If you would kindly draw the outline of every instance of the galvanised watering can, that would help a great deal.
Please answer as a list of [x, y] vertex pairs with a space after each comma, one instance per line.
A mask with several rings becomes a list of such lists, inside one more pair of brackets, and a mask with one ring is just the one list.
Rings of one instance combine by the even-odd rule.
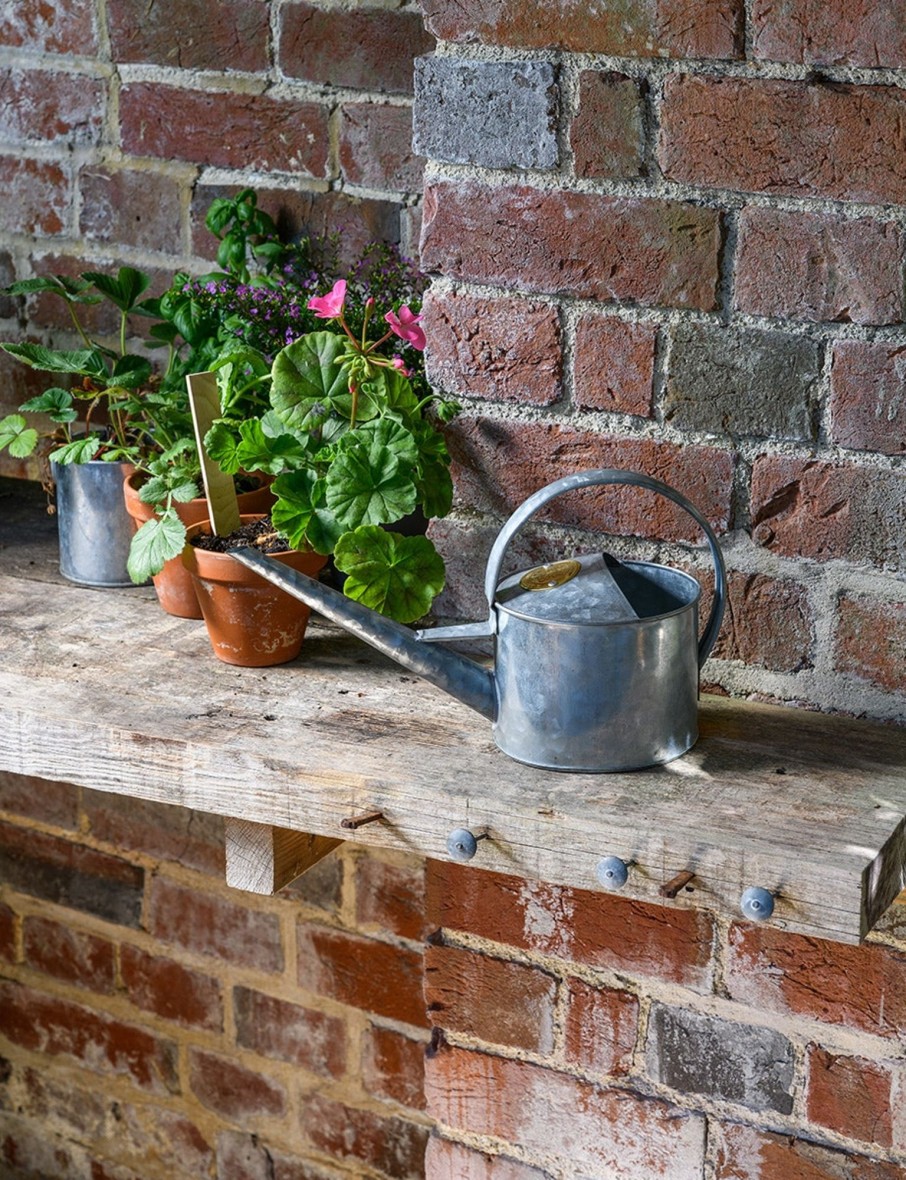
[[[491, 720], [498, 748], [518, 761], [551, 770], [597, 772], [630, 770], [666, 762], [686, 752], [697, 739], [699, 672], [716, 639], [726, 603], [726, 573], [718, 542], [708, 522], [680, 493], [651, 477], [617, 470], [590, 470], [555, 481], [528, 498], [506, 522], [491, 549], [484, 581], [490, 616], [485, 622], [415, 632], [260, 554], [247, 549], [233, 551], [232, 556], [410, 670], [447, 691]], [[622, 561], [601, 552], [524, 571], [499, 580], [505, 552], [518, 531], [542, 506], [561, 494], [592, 485], [634, 485], [660, 494], [683, 508], [705, 532], [714, 566], [715, 588], [709, 619], [700, 640], [698, 634], [699, 582], [687, 573], [655, 563]], [[438, 641], [459, 641], [494, 636], [496, 660], [492, 671], [448, 648], [432, 646]]]

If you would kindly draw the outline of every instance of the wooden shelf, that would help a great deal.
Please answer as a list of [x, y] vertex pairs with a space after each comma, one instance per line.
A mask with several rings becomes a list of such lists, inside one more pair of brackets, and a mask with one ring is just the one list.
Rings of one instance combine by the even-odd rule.
[[[671, 906], [704, 905], [736, 918], [743, 889], [756, 884], [778, 894], [771, 924], [794, 931], [855, 943], [875, 924], [902, 888], [906, 856], [906, 734], [898, 729], [757, 704], [706, 697], [701, 706], [701, 739], [690, 753], [663, 768], [610, 775], [560, 774], [522, 767], [495, 749], [490, 726], [479, 716], [330, 626], [313, 623], [298, 662], [273, 669], [237, 669], [214, 660], [203, 624], [167, 617], [148, 589], [100, 591], [62, 584], [55, 569], [54, 537], [36, 486], [0, 483], [0, 769], [216, 813], [241, 822], [231, 830], [249, 833], [305, 833], [287, 854], [301, 864], [345, 839], [444, 858], [448, 833], [457, 826], [488, 833], [471, 865], [544, 881], [597, 890], [596, 865], [607, 854], [635, 861], [622, 894]], [[660, 887], [684, 869], [696, 875], [675, 899], [664, 899]], [[341, 828], [343, 819], [378, 811], [384, 818], [355, 829]]]

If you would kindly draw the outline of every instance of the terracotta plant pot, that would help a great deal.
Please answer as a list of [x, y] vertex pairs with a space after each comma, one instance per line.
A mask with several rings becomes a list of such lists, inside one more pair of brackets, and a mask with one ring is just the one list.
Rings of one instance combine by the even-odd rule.
[[[202, 615], [191, 576], [179, 556], [165, 563], [163, 569], [152, 580], [162, 609], [172, 615], [185, 618], [202, 619]], [[133, 472], [124, 482], [126, 507], [136, 530], [154, 515], [152, 507], [140, 499], [139, 491], [142, 476]], [[267, 512], [273, 504], [273, 495], [268, 485], [238, 495], [240, 512], [258, 514]], [[199, 497], [187, 502], [174, 504], [178, 517], [187, 527], [207, 520], [209, 512], [207, 498]]]
[[[214, 653], [222, 662], [247, 667], [270, 666], [290, 661], [299, 654], [310, 613], [306, 605], [268, 582], [227, 554], [205, 550], [187, 543], [182, 557], [193, 581]], [[314, 553], [291, 550], [272, 555], [277, 560], [305, 574], [316, 576], [326, 563], [326, 558]], [[188, 538], [212, 531], [208, 520], [188, 527]], [[242, 523], [259, 519], [262, 514], [242, 515]]]

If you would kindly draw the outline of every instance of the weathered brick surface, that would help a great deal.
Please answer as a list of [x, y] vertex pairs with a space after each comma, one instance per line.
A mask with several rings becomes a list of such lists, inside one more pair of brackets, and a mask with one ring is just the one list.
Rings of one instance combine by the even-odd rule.
[[97, 52], [98, 44], [96, 15], [93, 9], [80, 0], [59, 0], [51, 5], [17, 5], [6, 7], [0, 16], [0, 44], [49, 53], [92, 55]]
[[366, 929], [382, 928], [405, 938], [420, 940], [425, 936], [424, 896], [425, 886], [423, 861], [414, 859], [407, 863], [388, 863], [375, 854], [357, 858], [355, 869], [356, 899], [356, 921], [359, 926]]
[[803, 1138], [767, 1133], [752, 1127], [730, 1124], [713, 1129], [719, 1146], [715, 1180], [902, 1180], [903, 1171], [900, 1166], [873, 1158], [834, 1150]]
[[819, 84], [796, 81], [706, 77], [684, 74], [669, 77], [665, 85], [658, 153], [659, 162], [668, 178], [698, 185], [743, 191], [878, 202], [900, 202], [906, 190], [906, 160], [898, 149], [897, 131], [906, 110], [906, 95], [898, 88]]
[[7, 144], [39, 143], [43, 145], [75, 146], [84, 147], [98, 142], [103, 121], [105, 92], [100, 80], [71, 74], [13, 68], [5, 71], [2, 87], [3, 102], [0, 106], [0, 138]]
[[0, 957], [7, 962], [13, 962], [16, 954], [16, 931], [15, 912], [5, 904], [0, 903]]
[[582, 70], [579, 79], [579, 109], [570, 126], [570, 143], [573, 153], [575, 174], [580, 177], [634, 178], [645, 174], [644, 141], [644, 102], [640, 83], [631, 77], [612, 71]]
[[[646, 472], [684, 493], [719, 532], [729, 528], [733, 457], [722, 449], [660, 443], [647, 439], [622, 439], [561, 426], [462, 418], [448, 430], [461, 502], [501, 516], [509, 515], [532, 493], [558, 477], [586, 469], [610, 467]], [[562, 496], [545, 508], [537, 517], [597, 531], [645, 536], [657, 539], [699, 539], [694, 524], [685, 513], [654, 493], [614, 487], [597, 492], [592, 490]]]
[[793, 1105], [794, 1047], [788, 1039], [774, 1030], [738, 1024], [696, 1012], [654, 1004], [649, 1019], [647, 1054], [649, 1072], [654, 1079], [683, 1093], [698, 1093], [748, 1107], [756, 1111], [775, 1111], [790, 1115]]
[[738, 437], [768, 437], [807, 441], [813, 437], [812, 406], [821, 372], [821, 346], [807, 339], [778, 332], [741, 328], [733, 330], [692, 323], [679, 326], [673, 334], [670, 370], [664, 402], [664, 417], [680, 430]]
[[[72, 830], [78, 825], [78, 791], [71, 784], [6, 772], [0, 772], [0, 809], [18, 816], [40, 820], [56, 827]], [[16, 367], [25, 374], [33, 372], [23, 366]], [[8, 381], [8, 374], [4, 371], [3, 379]]]
[[740, 25], [743, 5], [737, 0], [631, 0], [618, 8], [588, 5], [580, 0], [501, 0], [490, 6], [483, 0], [421, 0], [428, 28], [440, 39], [468, 43], [480, 42], [524, 49], [556, 48], [583, 52], [645, 57], [660, 56], [733, 58], [740, 55]]
[[283, 24], [279, 47], [279, 66], [286, 75], [318, 84], [408, 94], [413, 90], [414, 58], [434, 50], [434, 38], [425, 31], [420, 15], [415, 12], [399, 12], [388, 9], [323, 9], [308, 3], [290, 3], [282, 11]]
[[752, 516], [755, 541], [774, 552], [823, 560], [840, 559], [897, 570], [906, 566], [906, 538], [901, 527], [902, 506], [906, 499], [906, 481], [899, 472], [788, 457], [763, 455], [754, 462], [752, 478]]
[[0, 230], [6, 233], [22, 233], [54, 236], [62, 233], [67, 224], [72, 200], [72, 180], [69, 168], [55, 161], [22, 159], [17, 156], [3, 155], [0, 159], [0, 183], [8, 199], [0, 203]]
[[130, 1001], [138, 1007], [171, 1021], [212, 1031], [220, 1031], [223, 1025], [223, 1003], [219, 983], [215, 978], [188, 968], [172, 959], [149, 953], [131, 945], [122, 945], [120, 956], [120, 968], [123, 987]]
[[669, 909], [616, 896], [555, 887], [495, 873], [477, 872], [446, 862], [428, 861], [428, 911], [431, 922], [443, 928], [467, 931], [498, 942], [595, 966], [645, 975], [656, 975], [698, 990], [708, 990], [711, 977], [712, 918], [703, 910]]
[[391, 1115], [385, 1116], [368, 1110], [356, 1109], [316, 1094], [303, 1104], [300, 1121], [303, 1129], [317, 1150], [328, 1153], [336, 1158], [363, 1162], [398, 1180], [420, 1180], [424, 1173], [424, 1154], [428, 1128]]
[[833, 441], [843, 447], [898, 456], [906, 451], [906, 399], [902, 396], [906, 379], [906, 349], [901, 342], [869, 342], [853, 340], [840, 340], [833, 345], [829, 407], [829, 433]]
[[883, 1037], [899, 1037], [906, 1017], [906, 956], [885, 946], [865, 945], [856, 947], [784, 933], [774, 929], [735, 925], [730, 930], [726, 982], [731, 998], [767, 1010], [839, 1025]]
[[903, 317], [903, 233], [895, 223], [865, 218], [854, 219], [799, 212], [792, 213], [763, 207], [748, 207], [740, 215], [734, 304], [742, 312], [782, 319], [883, 324], [900, 322]]
[[728, 578], [727, 607], [714, 651], [715, 658], [736, 660], [777, 671], [795, 672], [813, 666], [816, 622], [815, 613], [807, 588], [798, 582], [771, 578], [761, 574], [747, 574], [731, 571]]
[[346, 864], [345, 860], [336, 854], [323, 859], [294, 882], [280, 891], [279, 896], [295, 900], [328, 913], [338, 913], [342, 903], [342, 895]]
[[182, 246], [179, 235], [181, 215], [181, 194], [179, 186], [170, 177], [128, 170], [113, 170], [98, 166], [89, 166], [80, 171], [78, 181], [81, 203], [79, 222], [80, 232], [93, 241], [150, 249], [179, 250]]
[[876, 601], [864, 595], [845, 594], [839, 599], [835, 636], [836, 649], [835, 666], [838, 670], [858, 677], [889, 691], [896, 691], [906, 683], [906, 601], [890, 603]]
[[625, 1091], [608, 1090], [527, 1062], [504, 1059], [466, 1050], [445, 1048], [429, 1060], [426, 1079], [429, 1112], [447, 1124], [476, 1134], [492, 1134], [544, 1154], [564, 1158], [579, 1174], [608, 1175], [617, 1180], [653, 1180], [669, 1175], [672, 1180], [700, 1180], [703, 1165], [704, 1121], [701, 1117]]
[[287, 1096], [282, 1086], [262, 1073], [258, 1073], [241, 1065], [231, 1058], [194, 1048], [189, 1051], [189, 1082], [192, 1092], [204, 1106], [230, 1120], [242, 1123], [265, 1116], [280, 1117], [287, 1111]]
[[848, 1137], [886, 1147], [893, 1146], [892, 1102], [894, 1098], [894, 1073], [889, 1066], [877, 1064], [861, 1058], [836, 1054], [816, 1045], [811, 1045], [808, 1054], [808, 1084], [807, 1113], [811, 1122], [826, 1127]]
[[412, 1109], [422, 1110], [425, 1106], [424, 1084], [425, 1044], [391, 1029], [369, 1024], [366, 1030], [362, 1048], [362, 1080], [369, 1092], [385, 1099], [390, 1099]]
[[492, 168], [554, 169], [560, 160], [557, 136], [558, 95], [553, 67], [547, 62], [486, 62], [446, 57], [422, 57], [415, 62], [414, 146], [421, 156]]
[[[282, 100], [263, 95], [222, 92], [207, 92], [141, 82], [125, 85], [120, 92], [120, 118], [123, 150], [138, 156], [169, 158], [213, 166], [281, 171], [320, 177], [326, 176], [328, 139], [326, 107], [303, 100]], [[229, 135], [222, 134], [225, 126], [229, 126]]]
[[387, 189], [403, 192], [419, 192], [422, 186], [424, 162], [412, 145], [412, 112], [408, 107], [362, 103], [346, 103], [341, 108], [339, 159], [343, 178], [351, 184], [374, 189]]
[[76, 985], [101, 994], [110, 994], [114, 991], [116, 966], [114, 946], [112, 942], [85, 932], [78, 931], [55, 921], [35, 916], [27, 916], [23, 923], [23, 958], [29, 967]]
[[202, 0], [156, 5], [146, 9], [139, 0], [113, 0], [107, 10], [112, 53], [115, 60], [122, 62], [145, 62], [182, 69], [264, 71], [269, 65], [269, 5], [263, 0], [227, 0], [212, 8]]
[[568, 980], [568, 1003], [565, 1025], [566, 1053], [568, 1063], [600, 1073], [623, 1075], [630, 1069], [638, 1031], [639, 1013], [639, 1001], [636, 995], [611, 988], [602, 987], [596, 988], [576, 978]]
[[172, 805], [157, 803], [85, 789], [82, 793], [82, 809], [93, 837], [120, 850], [138, 851], [222, 878], [224, 871], [224, 848], [223, 823], [220, 817]]
[[459, 1143], [443, 1139], [435, 1135], [429, 1140], [426, 1152], [426, 1175], [441, 1180], [453, 1180], [454, 1176], [460, 1180], [546, 1180], [547, 1173], [500, 1155], [487, 1155]]
[[458, 294], [428, 292], [424, 303], [423, 326], [429, 341], [426, 356], [427, 372], [432, 383], [454, 395], [545, 406], [555, 403], [562, 395], [562, 353], [560, 327], [556, 310], [548, 305], [510, 298], [482, 298]]
[[548, 1055], [553, 1048], [554, 1010], [557, 988], [555, 979], [544, 971], [530, 966], [436, 943], [426, 948], [425, 971], [425, 997], [432, 1022], [442, 1030], [468, 1033], [484, 1041], [526, 1050], [542, 1055]]
[[640, 198], [620, 198], [519, 186], [488, 188], [474, 181], [434, 183], [426, 188], [421, 254], [423, 268], [459, 278], [529, 291], [565, 293], [597, 300], [626, 300], [648, 305], [709, 309], [715, 307], [721, 222], [716, 211], [682, 203]]
[[781, 6], [769, 0], [755, 0], [751, 15], [754, 56], [759, 59], [822, 65], [850, 65], [868, 67], [906, 67], [906, 23], [899, 0], [788, 0]]
[[574, 353], [574, 373], [576, 402], [580, 408], [631, 414], [648, 418], [653, 416], [653, 386], [655, 357], [658, 335], [656, 325], [588, 314], [577, 323]]
[[346, 1064], [345, 1041], [345, 1026], [341, 1019], [244, 987], [237, 987], [232, 991], [237, 1045], [261, 1055], [288, 1062], [320, 1075], [338, 1077], [342, 1075]]

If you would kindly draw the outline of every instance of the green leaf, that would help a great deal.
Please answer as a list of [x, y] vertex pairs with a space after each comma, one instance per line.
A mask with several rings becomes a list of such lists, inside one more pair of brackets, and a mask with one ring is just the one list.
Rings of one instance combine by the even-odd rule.
[[50, 292], [58, 295], [68, 302], [82, 304], [95, 304], [101, 301], [101, 296], [90, 292], [91, 284], [81, 279], [63, 275], [58, 276], [42, 276], [15, 282], [2, 292], [8, 295], [24, 295], [43, 292]]
[[241, 467], [248, 471], [257, 470], [276, 475], [298, 468], [308, 462], [308, 451], [304, 444], [294, 435], [286, 432], [276, 436], [266, 434], [260, 421], [254, 419], [240, 424], [241, 443], [238, 452]]
[[99, 349], [67, 350], [52, 350], [43, 345], [27, 343], [20, 344], [0, 344], [5, 351], [31, 367], [48, 372], [66, 373], [87, 376], [97, 379], [106, 379], [107, 370], [103, 354]]
[[23, 403], [19, 408], [25, 412], [40, 412], [45, 413], [56, 423], [62, 424], [72, 422], [78, 417], [78, 413], [73, 407], [73, 398], [71, 392], [58, 387], [54, 387], [46, 390], [41, 394]]
[[445, 577], [443, 560], [425, 536], [405, 537], [374, 526], [366, 526], [344, 534], [337, 543], [333, 557], [337, 568], [348, 575], [344, 588], [347, 596], [402, 623], [410, 623], [422, 617], [444, 585]]
[[275, 359], [272, 369], [271, 405], [283, 422], [295, 429], [303, 428], [310, 413], [318, 404], [328, 407], [345, 394], [348, 402], [348, 384], [345, 372], [337, 362], [345, 350], [343, 339], [334, 333], [324, 331], [307, 334], [282, 350]]
[[16, 458], [25, 458], [34, 451], [39, 437], [37, 430], [29, 427], [25, 418], [18, 414], [11, 414], [0, 420], [0, 450], [8, 448], [11, 455]]
[[127, 570], [132, 581], [138, 584], [146, 582], [148, 578], [160, 572], [166, 561], [180, 555], [185, 544], [186, 530], [173, 509], [171, 509], [144, 523], [133, 536], [127, 561]]
[[78, 464], [87, 462], [94, 458], [101, 445], [101, 438], [94, 433], [85, 437], [74, 440], [55, 450], [49, 456], [51, 460], [61, 465]]
[[416, 487], [410, 475], [390, 449], [378, 443], [370, 446], [356, 438], [354, 445], [345, 446], [331, 467], [326, 480], [326, 495], [327, 505], [346, 528], [353, 529], [361, 525], [388, 523], [397, 520], [414, 509], [416, 502]]
[[280, 475], [270, 487], [277, 500], [271, 510], [271, 518], [275, 528], [286, 536], [292, 549], [306, 548], [306, 532], [318, 504], [323, 498], [323, 489], [313, 472], [307, 470]]
[[210, 427], [204, 438], [204, 446], [207, 453], [220, 467], [227, 474], [234, 474], [239, 471], [241, 464], [239, 456], [240, 439], [236, 434], [235, 430], [222, 421], [217, 421]]
[[130, 267], [120, 267], [116, 278], [97, 272], [83, 272], [81, 278], [91, 283], [107, 298], [124, 312], [129, 312], [150, 284], [150, 277], [137, 269]]
[[151, 373], [151, 365], [147, 359], [132, 355], [127, 355], [118, 359], [114, 367], [110, 383], [124, 388], [135, 389], [143, 385], [149, 380]]

